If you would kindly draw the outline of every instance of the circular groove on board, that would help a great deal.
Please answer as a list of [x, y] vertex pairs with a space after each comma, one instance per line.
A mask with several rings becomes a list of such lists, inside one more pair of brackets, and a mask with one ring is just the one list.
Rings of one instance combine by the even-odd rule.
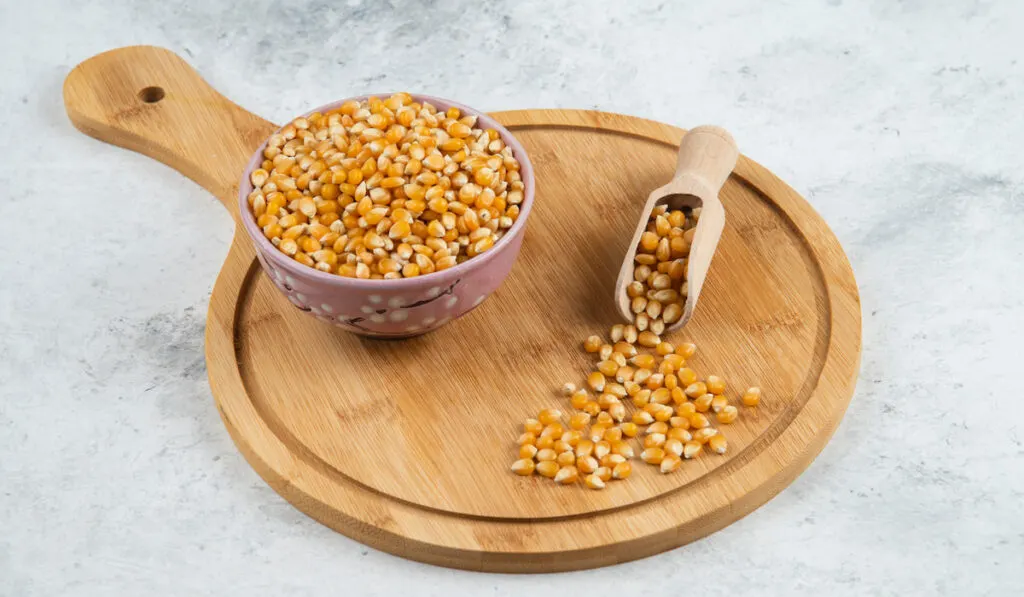
[[[211, 381], [225, 422], [242, 451], [265, 479], [296, 506], [331, 527], [377, 547], [412, 558], [450, 566], [489, 570], [544, 571], [589, 567], [640, 557], [679, 545], [720, 528], [766, 501], [803, 469], [824, 444], [838, 422], [852, 392], [859, 352], [859, 311], [849, 311], [856, 306], [856, 285], [834, 237], [805, 203], [799, 226], [784, 204], [776, 210], [804, 249], [800, 250], [817, 283], [813, 301], [818, 317], [813, 334], [816, 347], [801, 379], [799, 398], [775, 413], [770, 425], [720, 466], [689, 481], [656, 491], [626, 504], [607, 504], [577, 511], [538, 513], [528, 516], [491, 516], [400, 498], [345, 474], [294, 436], [267, 403], [251, 399], [247, 409], [236, 403], [227, 408], [211, 362]], [[549, 120], [516, 126], [517, 119], [529, 121], [532, 111], [507, 113], [501, 119], [517, 133], [554, 127], [594, 131], [593, 127], [609, 126], [601, 135], [621, 135], [670, 146], [681, 132], [671, 127], [628, 117], [584, 112], [538, 111]], [[241, 348], [249, 332], [244, 322], [253, 323], [246, 306], [259, 285], [258, 267], [249, 254], [245, 273], [230, 291], [236, 295], [233, 337], [239, 365], [227, 380], [242, 386], [251, 380]], [[830, 284], [847, 294], [839, 322], [848, 327], [853, 319], [857, 328], [840, 339], [848, 353], [840, 367], [840, 378], [822, 399], [819, 381], [834, 349], [835, 299]], [[772, 192], [789, 194], [790, 211], [801, 199], [757, 165], [743, 158], [732, 180], [766, 198], [764, 182], [782, 185]], [[753, 461], [782, 460], [773, 473], [751, 488], [734, 489], [732, 476]], [[622, 535], [613, 527], [622, 516], [634, 521], [653, 510], [672, 511], [679, 519], [660, 522], [644, 532]], [[727, 499], [709, 499], [695, 513], [686, 496], [714, 483]], [[563, 525], [582, 520], [589, 525], [608, 527], [576, 541]], [[795, 436], [803, 441], [795, 453], [774, 454], [776, 439]], [[260, 416], [244, 433], [233, 411], [250, 409]], [[828, 415], [807, 431], [804, 410], [823, 410]], [[484, 317], [490, 301], [478, 311], [450, 325], [445, 331]], [[824, 243], [826, 256], [836, 261], [823, 273], [819, 259], [823, 250], [814, 243]], [[291, 451], [286, 467], [267, 454]], [[257, 315], [261, 325], [283, 317], [271, 312]], [[437, 525], [453, 527], [451, 536], [428, 531]], [[553, 404], [565, 401], [554, 394], [555, 384], [543, 401]], [[258, 446], [268, 432], [278, 439], [275, 445]], [[782, 312], [778, 326], [799, 325]], [[291, 308], [280, 296], [273, 295], [279, 309]], [[543, 150], [534, 161], [542, 163], [552, 155]], [[544, 186], [541, 180], [537, 207], [544, 201]], [[510, 432], [507, 451], [509, 462], [513, 452]], [[258, 388], [249, 387], [243, 394], [259, 395]], [[540, 480], [556, 491], [576, 490], [554, 487], [548, 480]], [[576, 351], [575, 341], [558, 350]], [[336, 496], [323, 485], [338, 485]], [[789, 429], [795, 420], [801, 421], [800, 429]], [[541, 525], [550, 527], [542, 532], [529, 527]], [[417, 342], [428, 342], [443, 329]], [[807, 227], [813, 229], [813, 238], [805, 238]], [[304, 314], [310, 325], [322, 325]], [[494, 297], [507, 291], [507, 281]], [[524, 255], [532, 241], [528, 232]], [[759, 234], [755, 227], [743, 234]], [[504, 466], [486, 460], [488, 466]], [[512, 423], [499, 421], [507, 429]]]

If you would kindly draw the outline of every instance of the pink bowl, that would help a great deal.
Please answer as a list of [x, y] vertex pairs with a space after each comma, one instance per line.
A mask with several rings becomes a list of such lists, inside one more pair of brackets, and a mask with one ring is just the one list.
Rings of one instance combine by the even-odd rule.
[[[277, 287], [295, 307], [322, 321], [363, 336], [392, 338], [409, 337], [432, 331], [479, 306], [507, 277], [520, 250], [527, 220], [532, 208], [535, 190], [534, 174], [525, 149], [507, 129], [486, 114], [445, 99], [415, 95], [416, 102], [429, 102], [441, 110], [456, 106], [462, 113], [478, 116], [478, 127], [495, 129], [520, 163], [520, 174], [524, 184], [524, 197], [517, 220], [490, 250], [449, 269], [417, 277], [392, 280], [365, 280], [324, 273], [296, 262], [276, 249], [263, 234], [248, 206], [247, 197], [253, 189], [249, 176], [263, 161], [264, 142], [252, 156], [242, 176], [239, 187], [239, 212], [243, 226], [253, 243], [261, 266]], [[304, 115], [331, 110], [350, 100], [364, 100], [371, 96], [388, 97], [391, 93], [367, 95], [344, 99], [312, 110]]]

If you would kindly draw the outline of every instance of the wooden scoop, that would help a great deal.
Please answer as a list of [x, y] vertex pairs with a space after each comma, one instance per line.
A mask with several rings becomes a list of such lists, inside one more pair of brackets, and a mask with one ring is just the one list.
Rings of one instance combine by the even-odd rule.
[[674, 324], [665, 327], [668, 332], [686, 325], [695, 310], [698, 297], [725, 223], [725, 213], [718, 194], [736, 164], [739, 154], [735, 141], [727, 130], [714, 126], [700, 126], [687, 131], [681, 140], [676, 171], [669, 183], [653, 191], [645, 204], [634, 235], [623, 261], [615, 288], [615, 299], [619, 311], [626, 320], [632, 322], [634, 318], [626, 288], [633, 279], [636, 250], [642, 234], [646, 230], [651, 213], [659, 205], [667, 205], [670, 210], [688, 207], [701, 209], [690, 251], [686, 274], [688, 288], [682, 316]]

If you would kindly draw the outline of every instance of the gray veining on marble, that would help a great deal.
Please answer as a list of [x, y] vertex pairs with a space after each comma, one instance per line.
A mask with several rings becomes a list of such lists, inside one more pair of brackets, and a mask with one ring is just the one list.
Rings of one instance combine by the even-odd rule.
[[[541, 594], [621, 595], [637, 583], [653, 595], [1024, 595], [1024, 437], [1020, 347], [1024, 332], [1024, 178], [1021, 173], [1024, 3], [1013, 0], [634, 2], [358, 2], [172, 2], [5, 0], [0, 7], [0, 125], [0, 183], [6, 192], [0, 298], [0, 595], [506, 595]], [[824, 452], [798, 481], [757, 512], [704, 540], [660, 556], [597, 571], [532, 577], [474, 574], [421, 565], [369, 549], [306, 519], [265, 485], [238, 454], [220, 423], [207, 385], [202, 347], [206, 302], [233, 230], [219, 204], [185, 178], [149, 159], [93, 141], [72, 129], [63, 112], [60, 84], [71, 66], [98, 52], [139, 42], [165, 46], [181, 54], [230, 99], [275, 120], [356, 92], [407, 88], [493, 110], [532, 107], [594, 108], [643, 116], [683, 126], [714, 122], [733, 130], [743, 150], [802, 192], [837, 232], [859, 277], [864, 319], [863, 375], [846, 418]], [[687, 581], [696, 571], [704, 579], [698, 590]]]

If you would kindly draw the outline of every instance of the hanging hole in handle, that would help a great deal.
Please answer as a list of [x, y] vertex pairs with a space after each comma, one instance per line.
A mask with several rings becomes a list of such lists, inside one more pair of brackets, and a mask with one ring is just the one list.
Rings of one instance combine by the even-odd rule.
[[150, 86], [142, 89], [138, 92], [138, 96], [144, 103], [155, 103], [161, 101], [165, 96], [165, 92], [163, 88], [158, 86]]

